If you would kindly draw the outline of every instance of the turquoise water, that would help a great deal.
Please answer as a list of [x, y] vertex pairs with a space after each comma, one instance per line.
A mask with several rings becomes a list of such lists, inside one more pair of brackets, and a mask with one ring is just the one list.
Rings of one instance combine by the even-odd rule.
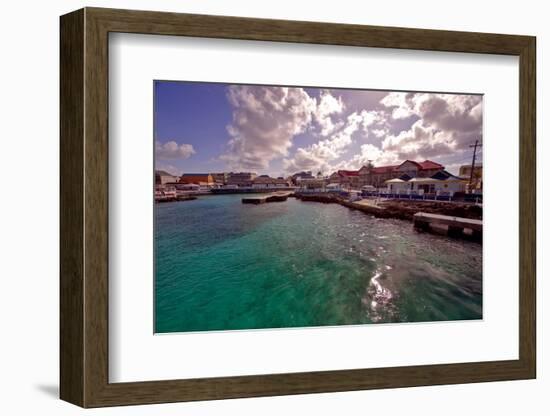
[[284, 202], [255, 205], [242, 204], [240, 195], [201, 196], [198, 200], [159, 204], [155, 206], [156, 223], [155, 234], [156, 253], [155, 300], [155, 333], [174, 332], [404, 322], [481, 319], [482, 315], [482, 253], [480, 244], [415, 232], [410, 222], [375, 218], [339, 205], [304, 202], [290, 198]]

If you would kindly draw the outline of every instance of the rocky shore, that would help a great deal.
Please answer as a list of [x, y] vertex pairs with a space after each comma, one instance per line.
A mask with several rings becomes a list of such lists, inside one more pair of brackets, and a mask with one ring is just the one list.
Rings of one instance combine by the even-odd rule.
[[474, 204], [455, 202], [450, 203], [448, 202], [421, 201], [417, 200], [412, 201], [402, 200], [383, 200], [376, 203], [374, 199], [363, 202], [351, 202], [343, 198], [336, 195], [316, 194], [300, 194], [296, 193], [295, 197], [303, 201], [308, 201], [324, 203], [337, 203], [346, 207], [364, 212], [379, 218], [391, 218], [412, 221], [415, 214], [419, 212], [452, 216], [482, 220], [482, 207]]

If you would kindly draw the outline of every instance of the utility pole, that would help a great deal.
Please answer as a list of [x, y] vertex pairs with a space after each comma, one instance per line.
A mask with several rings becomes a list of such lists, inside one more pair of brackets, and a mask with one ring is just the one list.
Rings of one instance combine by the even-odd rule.
[[469, 193], [474, 193], [472, 192], [473, 178], [474, 170], [475, 166], [476, 154], [478, 147], [482, 147], [482, 145], [477, 138], [474, 145], [470, 145], [469, 147], [475, 149], [473, 150], [472, 161], [469, 184]]

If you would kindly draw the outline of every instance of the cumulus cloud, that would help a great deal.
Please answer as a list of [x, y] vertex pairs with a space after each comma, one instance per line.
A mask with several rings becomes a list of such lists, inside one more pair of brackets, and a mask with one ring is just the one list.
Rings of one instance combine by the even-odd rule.
[[[228, 143], [228, 149], [220, 158], [228, 163], [231, 168], [236, 169], [262, 170], [268, 167], [270, 161], [276, 158], [287, 156], [293, 137], [305, 131], [310, 124], [316, 109], [316, 100], [308, 95], [302, 88], [247, 86], [229, 86], [228, 95], [229, 101], [233, 108], [233, 121], [226, 129], [231, 137]], [[329, 114], [334, 103], [327, 103]]]
[[387, 136], [382, 143], [382, 149], [385, 151], [396, 153], [400, 159], [425, 159], [452, 154], [455, 150], [457, 145], [451, 132], [438, 130], [431, 127], [426, 126], [423, 120], [418, 120], [409, 130], [401, 132], [398, 136]]
[[[250, 86], [235, 85], [228, 88], [227, 97], [233, 109], [232, 122], [226, 127], [230, 137], [225, 152], [219, 157], [232, 169], [239, 170], [266, 171], [274, 160], [282, 161], [282, 168], [288, 173], [304, 170], [331, 172], [337, 169], [357, 169], [371, 161], [376, 165], [396, 164], [406, 159], [420, 160], [431, 159], [443, 161], [452, 155], [454, 162], [469, 153], [468, 145], [476, 139], [481, 139], [482, 129], [482, 97], [478, 95], [416, 93], [399, 92], [380, 93], [373, 99], [373, 92], [323, 90], [317, 99], [301, 88]], [[294, 137], [307, 132], [307, 137], [316, 141], [312, 144], [293, 147]]]
[[413, 98], [415, 94], [413, 93], [395, 92], [391, 92], [384, 97], [380, 102], [384, 106], [391, 109], [392, 118], [397, 119], [401, 119], [409, 117], [415, 113], [411, 109], [411, 104], [410, 102]]
[[155, 166], [155, 170], [161, 170], [166, 172], [172, 175], [178, 176], [182, 174], [183, 170], [180, 168], [171, 164], [159, 163], [158, 162]]
[[373, 110], [369, 111], [363, 110], [361, 114], [363, 118], [362, 123], [362, 127], [365, 134], [365, 138], [373, 139], [375, 140], [385, 136], [389, 133], [390, 125], [388, 121], [388, 117], [386, 113], [382, 111], [375, 111]]
[[372, 129], [368, 132], [374, 136], [374, 137], [379, 138], [383, 137], [388, 134], [388, 130], [386, 129]]
[[323, 136], [327, 136], [338, 128], [342, 126], [342, 122], [334, 123], [332, 116], [336, 114], [342, 113], [345, 107], [341, 97], [336, 98], [328, 91], [323, 91], [320, 96], [319, 102], [315, 111], [315, 119], [321, 128], [320, 134]]
[[176, 159], [187, 159], [192, 155], [196, 153], [192, 145], [190, 144], [183, 144], [179, 145], [176, 141], [170, 141], [163, 143], [157, 141], [155, 144], [155, 155], [157, 159], [171, 160]]
[[359, 169], [370, 162], [377, 162], [381, 159], [383, 155], [383, 151], [378, 147], [374, 145], [370, 144], [363, 144], [360, 148], [360, 152], [352, 157], [348, 163], [349, 169]]
[[341, 157], [344, 152], [352, 142], [352, 135], [365, 123], [365, 119], [368, 117], [367, 112], [358, 113], [354, 112], [348, 116], [342, 128], [327, 138], [304, 148], [299, 147], [292, 158], [288, 158], [283, 161], [283, 166], [287, 172], [293, 172], [303, 170], [318, 170], [325, 171], [333, 169], [331, 162]]
[[467, 151], [469, 144], [482, 136], [482, 97], [477, 95], [412, 93], [393, 92], [389, 94], [380, 101], [388, 109], [393, 120], [416, 116], [417, 120], [409, 128], [395, 135], [387, 135], [382, 142], [382, 151], [395, 153], [401, 159], [417, 159], [436, 158]]

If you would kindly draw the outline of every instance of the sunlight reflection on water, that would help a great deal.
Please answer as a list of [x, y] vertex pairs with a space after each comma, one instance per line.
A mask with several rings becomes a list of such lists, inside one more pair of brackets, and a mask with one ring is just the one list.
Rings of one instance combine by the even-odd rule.
[[168, 204], [156, 207], [156, 250], [155, 315], [157, 332], [169, 332], [334, 325], [392, 322], [413, 322], [462, 319], [480, 319], [482, 310], [481, 245], [415, 232], [410, 222], [378, 219], [341, 206], [302, 202], [292, 199], [280, 204], [242, 205], [238, 195], [206, 198], [194, 201]]

